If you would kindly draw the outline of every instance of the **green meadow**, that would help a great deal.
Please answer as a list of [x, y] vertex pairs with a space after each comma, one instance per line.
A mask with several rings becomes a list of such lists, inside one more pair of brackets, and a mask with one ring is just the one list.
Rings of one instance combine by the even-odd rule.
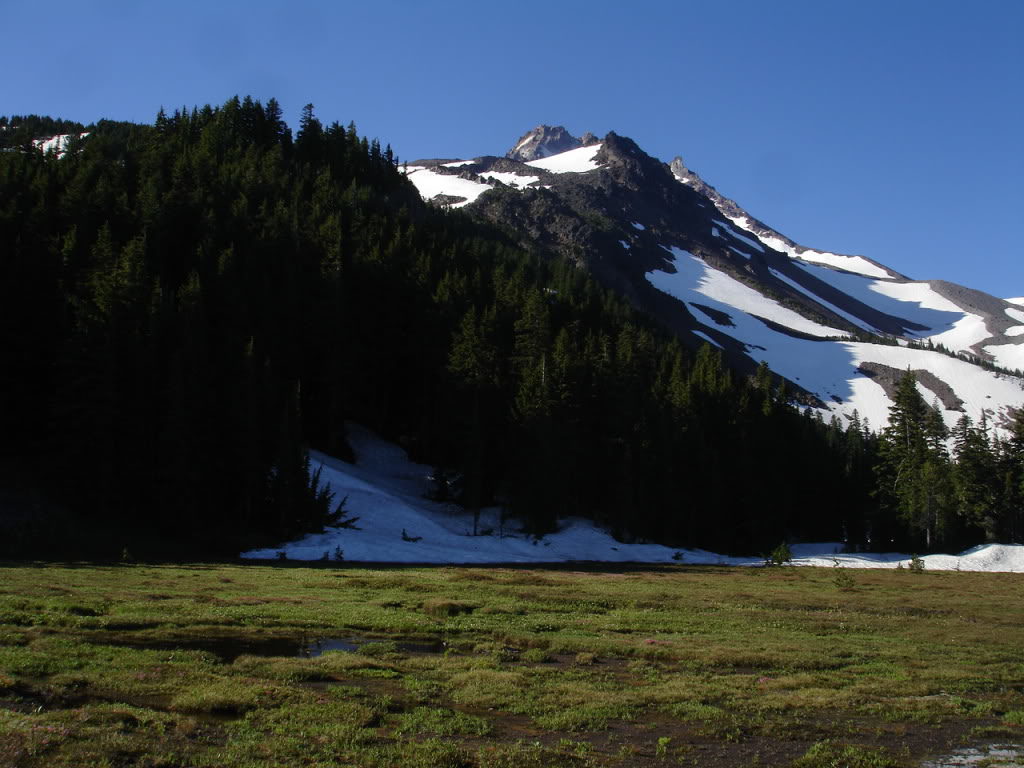
[[646, 567], [608, 568], [387, 568], [283, 563], [268, 565], [9, 565], [0, 567], [0, 766], [262, 766], [344, 766], [432, 768], [520, 768], [610, 766], [910, 766], [960, 745], [1024, 742], [1024, 579], [1010, 574], [775, 568]]

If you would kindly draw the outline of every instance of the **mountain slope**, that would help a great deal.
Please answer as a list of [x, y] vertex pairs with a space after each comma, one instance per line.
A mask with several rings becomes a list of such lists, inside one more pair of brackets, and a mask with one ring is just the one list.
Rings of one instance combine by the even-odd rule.
[[885, 425], [897, 377], [907, 369], [915, 371], [925, 400], [939, 404], [945, 421], [951, 428], [964, 413], [1003, 428], [1013, 409], [1024, 405], [1024, 311], [1019, 304], [942, 280], [917, 281], [868, 258], [809, 249], [778, 233], [708, 185], [677, 158], [668, 165], [647, 155], [631, 140], [611, 133], [602, 139], [576, 139], [563, 129], [541, 126], [522, 137], [506, 155], [445, 162], [421, 161], [408, 166], [407, 175], [425, 199], [464, 209], [505, 227], [524, 247], [562, 253], [588, 269], [602, 282], [661, 320], [692, 347], [707, 342], [723, 349], [734, 365], [750, 373], [761, 360], [790, 381], [802, 402], [851, 421], [855, 412], [876, 428]]

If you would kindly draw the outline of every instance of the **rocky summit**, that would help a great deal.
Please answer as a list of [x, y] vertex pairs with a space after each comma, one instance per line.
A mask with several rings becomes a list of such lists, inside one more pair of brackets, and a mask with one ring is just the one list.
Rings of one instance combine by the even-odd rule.
[[[563, 126], [553, 126], [541, 125], [524, 134], [506, 154], [506, 158], [523, 162], [536, 160], [583, 146], [586, 142], [582, 139], [574, 137]], [[588, 133], [584, 138], [593, 139], [592, 135]]]

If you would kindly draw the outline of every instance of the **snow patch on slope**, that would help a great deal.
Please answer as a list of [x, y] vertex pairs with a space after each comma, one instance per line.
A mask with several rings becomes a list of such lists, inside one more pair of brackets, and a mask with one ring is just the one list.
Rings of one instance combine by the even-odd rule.
[[595, 170], [602, 166], [593, 159], [603, 144], [596, 144], [570, 150], [544, 158], [527, 162], [526, 165], [556, 173], [580, 173]]
[[510, 172], [487, 171], [479, 174], [480, 177], [486, 179], [493, 179], [514, 187], [521, 189], [525, 188], [539, 181], [539, 176], [523, 176]]
[[[678, 248], [661, 246], [674, 255], [674, 265], [677, 271], [673, 274], [657, 271], [647, 273], [647, 279], [657, 288], [685, 302], [704, 302], [705, 297], [721, 305], [715, 308], [731, 314], [736, 314], [735, 309], [745, 313], [752, 319], [757, 317], [766, 319], [796, 331], [819, 337], [850, 336], [848, 332], [818, 324], [766, 297], [722, 271], [714, 269], [693, 254]], [[758, 326], [765, 327], [763, 323], [754, 320]]]
[[[291, 560], [320, 560], [340, 549], [348, 562], [483, 564], [488, 563], [535, 563], [581, 561], [669, 563], [756, 566], [764, 562], [758, 558], [729, 557], [698, 549], [677, 549], [649, 543], [621, 543], [588, 520], [566, 519], [559, 531], [536, 540], [507, 523], [503, 536], [498, 534], [501, 518], [497, 509], [482, 510], [481, 527], [494, 529], [490, 535], [472, 536], [472, 515], [454, 506], [428, 501], [424, 496], [430, 486], [431, 468], [411, 462], [402, 449], [355, 425], [349, 425], [349, 439], [359, 460], [353, 465], [320, 453], [311, 453], [312, 469], [321, 468], [321, 480], [339, 499], [347, 497], [346, 508], [350, 518], [358, 517], [354, 528], [332, 528], [277, 547], [247, 551], [241, 557], [257, 559], [276, 559], [281, 551]], [[923, 557], [926, 569], [1024, 572], [1024, 545], [984, 545], [956, 555], [932, 555]], [[830, 567], [887, 568], [909, 565], [910, 558], [903, 554], [841, 554], [841, 542], [793, 545], [794, 565]]]
[[740, 234], [734, 229], [724, 222], [720, 220], [714, 219], [715, 224], [720, 226], [731, 235], [735, 238], [749, 245], [764, 254], [764, 247], [758, 242]]
[[[45, 154], [55, 153], [58, 158], [62, 157], [66, 154], [68, 146], [72, 139], [73, 134], [61, 134], [45, 139], [37, 139], [32, 141], [32, 146], [38, 148]], [[77, 138], [83, 138], [89, 135], [88, 131], [77, 135]]]
[[[932, 341], [954, 351], [972, 351], [973, 347], [991, 336], [982, 316], [966, 312], [954, 303], [933, 290], [928, 282], [904, 282], [889, 280], [880, 280], [810, 264], [797, 264], [799, 268], [866, 305], [888, 315], [925, 327], [924, 331], [908, 332], [920, 339]], [[857, 322], [862, 327], [866, 327], [862, 321]], [[1024, 311], [1020, 320], [1024, 323]]]
[[698, 330], [694, 330], [693, 334], [701, 338], [716, 347], [723, 349], [722, 345], [703, 332]]
[[991, 336], [982, 317], [966, 312], [954, 303], [934, 291], [927, 282], [901, 282], [877, 281], [870, 286], [873, 291], [905, 303], [909, 307], [914, 309], [934, 310], [962, 315], [960, 319], [953, 322], [952, 328], [935, 334], [936, 327], [931, 328], [932, 332], [921, 332], [917, 335], [956, 351], [970, 350], [970, 348]]
[[751, 223], [747, 217], [739, 217], [725, 216], [739, 227], [749, 232], [770, 248], [786, 254], [795, 259], [822, 264], [869, 277], [886, 278], [891, 277], [884, 269], [859, 256], [851, 256], [819, 251], [811, 249], [799, 250], [786, 242], [776, 237], [759, 235], [753, 232]]
[[[684, 251], [672, 248], [678, 273], [650, 272], [646, 277], [654, 287], [685, 302], [711, 324], [715, 321], [693, 303], [702, 304], [729, 316], [734, 326], [724, 329], [728, 334], [745, 345], [749, 356], [756, 362], [766, 361], [771, 369], [816, 395], [830, 412], [850, 419], [855, 410], [877, 430], [886, 424], [892, 403], [879, 383], [858, 368], [863, 363], [876, 363], [900, 370], [926, 370], [952, 386], [967, 413], [977, 422], [983, 409], [991, 412], [1005, 404], [1015, 407], [1024, 407], [1024, 391], [1021, 380], [997, 374], [957, 358], [927, 350], [851, 341], [817, 341], [792, 337], [777, 331], [757, 319], [757, 315], [815, 336], [839, 335], [844, 332], [817, 325], [803, 318], [800, 327], [788, 317], [773, 313], [772, 305], [792, 316], [800, 317]], [[946, 423], [952, 427], [962, 414], [952, 411], [943, 411]], [[874, 282], [851, 274], [842, 276], [868, 283]]]
[[858, 326], [864, 329], [872, 332], [877, 331], [871, 325], [818, 296], [787, 276], [774, 269], [769, 268], [769, 272], [776, 278], [792, 287], [810, 298], [817, 303], [829, 309], [841, 317]]
[[453, 175], [440, 174], [428, 169], [422, 168], [414, 170], [410, 168], [406, 176], [415, 185], [420, 195], [426, 200], [431, 200], [439, 195], [465, 198], [465, 200], [452, 205], [453, 208], [459, 208], [474, 202], [481, 194], [493, 188], [486, 184]]
[[1015, 370], [1024, 371], [1024, 344], [1012, 344], [990, 345], [983, 346], [984, 351], [992, 355], [996, 364], [1011, 371]]

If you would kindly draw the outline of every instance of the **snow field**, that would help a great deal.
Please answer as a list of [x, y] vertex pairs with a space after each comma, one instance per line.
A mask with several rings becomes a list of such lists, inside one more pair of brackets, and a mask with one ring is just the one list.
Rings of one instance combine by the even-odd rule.
[[[353, 528], [332, 528], [277, 547], [242, 553], [243, 558], [276, 559], [279, 551], [296, 560], [330, 559], [339, 547], [346, 561], [392, 563], [436, 563], [455, 564], [568, 562], [575, 561], [711, 564], [746, 566], [761, 565], [762, 559], [729, 557], [698, 549], [675, 549], [655, 544], [619, 542], [589, 521], [578, 519], [564, 520], [562, 529], [539, 540], [526, 536], [508, 521], [502, 536], [498, 509], [483, 510], [479, 528], [492, 530], [488, 535], [472, 536], [472, 516], [454, 506], [427, 500], [425, 495], [431, 487], [429, 466], [413, 464], [402, 449], [355, 425], [349, 425], [349, 438], [358, 459], [353, 465], [320, 453], [311, 453], [313, 468], [321, 467], [321, 482], [329, 486], [338, 502], [344, 497], [349, 518], [358, 518]], [[923, 557], [926, 569], [1024, 572], [1024, 546], [986, 545], [955, 555], [931, 555]], [[831, 567], [888, 568], [910, 564], [909, 556], [901, 554], [840, 554], [842, 543], [793, 545], [794, 565]]]
[[775, 250], [786, 254], [795, 259], [823, 264], [870, 277], [881, 278], [889, 278], [890, 274], [880, 267], [873, 264], [863, 257], [843, 255], [809, 249], [800, 251], [782, 240], [774, 237], [753, 234], [751, 222], [745, 217], [732, 217], [722, 213], [737, 226], [755, 236], [765, 245]]
[[[66, 154], [67, 147], [71, 140], [73, 134], [61, 134], [45, 139], [37, 139], [32, 141], [33, 146], [41, 149], [44, 154], [55, 153], [58, 158]], [[89, 135], [88, 131], [78, 134], [78, 138], [83, 138]]]
[[731, 227], [723, 221], [715, 219], [714, 222], [721, 227], [733, 237], [743, 242], [759, 251], [759, 252], [764, 253], [764, 247], [758, 242], [738, 233]]
[[[982, 317], [966, 312], [951, 301], [935, 292], [927, 282], [902, 282], [876, 281], [870, 285], [870, 290], [904, 303], [908, 307], [901, 316], [928, 326], [927, 315], [919, 310], [933, 310], [962, 316], [954, 321], [951, 328], [936, 333], [920, 332], [918, 338], [926, 338], [955, 351], [965, 351], [991, 336]], [[940, 330], [932, 326], [932, 331]]]
[[490, 171], [479, 174], [480, 177], [486, 179], [493, 179], [514, 187], [521, 189], [525, 188], [532, 184], [536, 183], [540, 177], [536, 176], [521, 176], [511, 172], [503, 172]]
[[696, 329], [693, 334], [701, 338], [716, 347], [723, 349], [722, 345], [720, 344], [705, 333]]
[[[763, 317], [790, 328], [817, 336], [848, 335], [844, 332], [818, 325], [781, 306], [685, 251], [670, 247], [677, 273], [651, 272], [646, 276], [654, 287], [685, 302], [709, 326], [716, 322], [692, 304], [699, 303], [727, 314], [733, 324], [722, 330], [746, 345], [748, 354], [755, 362], [766, 361], [772, 370], [788, 378], [819, 397], [830, 412], [851, 419], [854, 409], [876, 429], [884, 428], [892, 404], [881, 385], [856, 369], [863, 363], [874, 362], [899, 370], [928, 370], [944, 382], [955, 382], [954, 393], [963, 401], [966, 412], [977, 422], [983, 409], [994, 412], [1006, 405], [1024, 407], [1024, 390], [1018, 380], [996, 374], [942, 353], [905, 347], [846, 341], [815, 341], [797, 338], [775, 331], [757, 317]], [[943, 417], [948, 426], [953, 427], [961, 416], [960, 412], [943, 410]], [[844, 280], [858, 280], [865, 286], [876, 281], [852, 275], [843, 275]], [[811, 267], [816, 271], [833, 272], [822, 267]]]
[[704, 299], [711, 299], [720, 306], [714, 307], [735, 316], [738, 310], [754, 318], [760, 317], [801, 332], [820, 337], [835, 336], [849, 336], [848, 332], [818, 324], [766, 297], [727, 274], [711, 267], [699, 258], [675, 246], [669, 247], [661, 246], [673, 255], [676, 274], [656, 271], [648, 273], [647, 278], [656, 288], [687, 302], [707, 303]]
[[556, 173], [580, 173], [595, 170], [602, 166], [593, 159], [603, 144], [596, 144], [591, 146], [581, 147], [556, 154], [540, 159], [527, 162], [526, 165]]
[[452, 175], [440, 174], [425, 168], [416, 168], [410, 167], [406, 176], [415, 185], [421, 197], [429, 201], [439, 195], [446, 195], [467, 198], [463, 201], [453, 204], [452, 208], [459, 208], [474, 202], [481, 194], [493, 188], [489, 185]]
[[848, 313], [831, 303], [823, 299], [787, 276], [773, 269], [769, 268], [769, 272], [776, 278], [804, 294], [820, 305], [827, 308], [855, 325], [869, 331], [877, 331], [871, 325], [853, 315]]

